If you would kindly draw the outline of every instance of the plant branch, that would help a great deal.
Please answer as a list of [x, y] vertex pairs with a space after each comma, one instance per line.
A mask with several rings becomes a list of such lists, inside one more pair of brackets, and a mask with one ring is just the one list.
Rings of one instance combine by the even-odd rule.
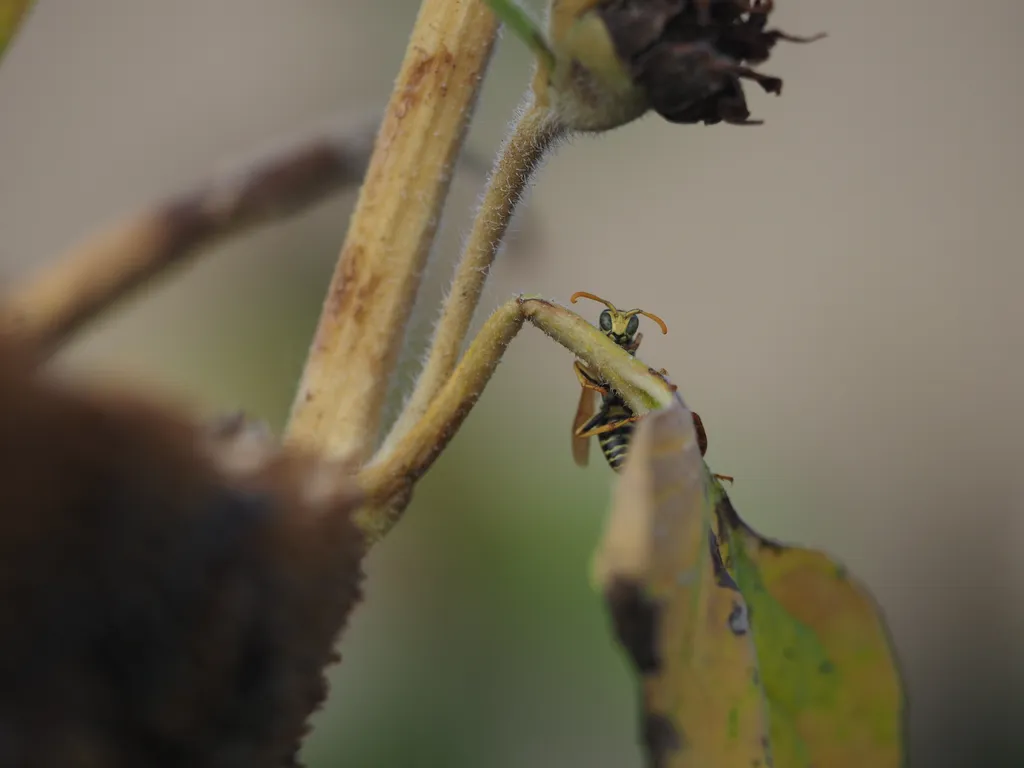
[[287, 438], [325, 452], [364, 461], [376, 443], [385, 396], [402, 345], [405, 329], [450, 184], [452, 166], [461, 146], [493, 48], [497, 27], [495, 15], [478, 0], [423, 0], [378, 137], [370, 165], [331, 283], [294, 403]]
[[[360, 482], [369, 499], [385, 505], [400, 496], [426, 472], [454, 436], [496, 369], [506, 348], [522, 326], [525, 318], [517, 299], [503, 305], [491, 315], [463, 357], [458, 367], [426, 412], [389, 455], [376, 458], [366, 466], [360, 475]], [[366, 533], [376, 538], [383, 536], [397, 520], [402, 510], [393, 506], [374, 512], [367, 510], [357, 520]]]
[[546, 153], [563, 134], [563, 130], [546, 109], [531, 106], [525, 109], [498, 156], [439, 320], [425, 365], [409, 398], [381, 451], [385, 457], [404, 436], [423, 416], [454, 370], [490, 269], [498, 253], [513, 214], [532, 176]]
[[360, 179], [365, 167], [365, 156], [351, 139], [338, 141], [324, 139], [294, 147], [230, 179], [212, 180], [76, 245], [48, 269], [15, 290], [0, 306], [0, 332], [22, 337], [46, 354], [51, 354], [77, 330], [148, 279], [182, 262], [224, 237], [296, 213], [333, 192]]
[[28, 13], [34, 5], [35, 0], [0, 0], [0, 61], [4, 54], [25, 20]]
[[670, 405], [674, 399], [682, 399], [665, 377], [625, 351], [597, 328], [571, 310], [544, 299], [530, 297], [521, 299], [521, 306], [526, 319], [554, 340], [572, 352], [598, 374], [599, 378], [620, 394], [634, 412], [643, 413]]
[[384, 536], [399, 519], [409, 501], [413, 485], [429, 468], [454, 436], [496, 369], [505, 350], [525, 321], [529, 321], [600, 373], [601, 377], [617, 390], [636, 413], [644, 413], [681, 400], [665, 379], [610, 340], [599, 330], [572, 311], [546, 300], [529, 297], [520, 297], [506, 303], [491, 316], [477, 335], [456, 369], [422, 417], [395, 445], [392, 451], [378, 456], [361, 471], [358, 479], [362, 491], [373, 504], [357, 514], [356, 519], [370, 546]]

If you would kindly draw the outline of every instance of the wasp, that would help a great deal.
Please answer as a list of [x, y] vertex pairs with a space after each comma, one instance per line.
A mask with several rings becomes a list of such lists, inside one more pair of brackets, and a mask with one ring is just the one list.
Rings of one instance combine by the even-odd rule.
[[[596, 436], [605, 458], [612, 469], [619, 471], [625, 459], [635, 423], [641, 417], [632, 411], [619, 394], [602, 381], [578, 358], [574, 363], [574, 370], [582, 390], [573, 424], [572, 453], [577, 466], [586, 466], [589, 459], [589, 438]], [[599, 328], [605, 335], [631, 355], [635, 355], [643, 336], [639, 331], [639, 316], [643, 315], [654, 321], [665, 335], [668, 331], [667, 325], [660, 317], [639, 308], [626, 311], [619, 310], [607, 300], [587, 292], [576, 292], [569, 299], [574, 304], [581, 298], [588, 298], [606, 306], [599, 316]], [[701, 455], [705, 455], [708, 445], [707, 435], [700, 417], [696, 412], [691, 412]], [[732, 481], [732, 477], [716, 475], [720, 479]], [[659, 374], [664, 376], [666, 372], [662, 370]]]

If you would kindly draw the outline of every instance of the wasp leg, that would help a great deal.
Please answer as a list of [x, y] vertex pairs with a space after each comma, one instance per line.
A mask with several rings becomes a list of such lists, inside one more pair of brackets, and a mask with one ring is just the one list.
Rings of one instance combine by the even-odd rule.
[[717, 474], [713, 474], [713, 477], [720, 481], [724, 481], [733, 484], [735, 481], [734, 477], [725, 475]]
[[[593, 421], [587, 424], [583, 425], [577, 433], [577, 437], [590, 437], [609, 432], [631, 423], [638, 421], [642, 417], [635, 415], [631, 417], [592, 427], [590, 425]], [[599, 418], [603, 414], [599, 414], [595, 419]]]
[[595, 381], [582, 367], [578, 361], [574, 361], [574, 370], [581, 386], [585, 389], [591, 389], [603, 395], [607, 394], [609, 390]]

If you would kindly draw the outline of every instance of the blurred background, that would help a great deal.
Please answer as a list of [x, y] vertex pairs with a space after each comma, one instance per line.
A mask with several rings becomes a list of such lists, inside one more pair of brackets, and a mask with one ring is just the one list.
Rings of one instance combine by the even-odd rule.
[[[1024, 159], [1019, 142], [1024, 92], [1013, 76], [1024, 7], [1010, 0], [990, 0], [979, 7], [950, 0], [906, 0], [900, 3], [783, 0], [772, 21], [792, 34], [830, 33], [813, 46], [781, 45], [765, 69], [787, 81], [781, 99], [747, 88], [759, 128], [672, 126], [653, 116], [598, 139], [580, 138], [546, 163], [516, 225], [522, 247], [508, 249], [494, 270], [481, 314], [522, 290], [564, 301], [578, 289], [662, 315], [671, 333], [646, 332], [642, 359], [668, 369], [709, 430], [712, 468], [737, 477], [731, 496], [745, 518], [767, 535], [830, 550], [871, 588], [888, 617], [909, 683], [915, 766], [1024, 766], [1024, 660], [1018, 646], [1024, 619], [1022, 412], [1018, 399], [1024, 385], [1024, 264], [1019, 245]], [[458, 437], [420, 489], [405, 520], [368, 560], [367, 596], [346, 637], [331, 699], [305, 752], [310, 766], [640, 766], [633, 681], [588, 580], [589, 559], [602, 525], [613, 474], [595, 455], [585, 472], [571, 461], [569, 431], [579, 391], [567, 353], [527, 326]], [[418, 4], [412, 0], [90, 0], [41, 0], [0, 69], [0, 276], [5, 284], [39, 267], [80, 237], [259, 150], [326, 124], [362, 125], [385, 105]], [[354, 200], [354, 190], [288, 222], [232, 241], [190, 268], [150, 287], [84, 334], [61, 359], [66, 366], [159, 388], [206, 412], [238, 406], [282, 426]], [[482, 182], [467, 170], [457, 177], [402, 363], [402, 386], [412, 377]], [[486, 158], [498, 148], [531, 71], [524, 48], [508, 37], [494, 58], [467, 147]]]

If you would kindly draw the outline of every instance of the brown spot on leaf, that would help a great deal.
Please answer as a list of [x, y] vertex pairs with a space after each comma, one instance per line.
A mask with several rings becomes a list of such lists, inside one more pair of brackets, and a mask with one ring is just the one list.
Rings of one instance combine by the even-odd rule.
[[742, 520], [733, 506], [730, 499], [723, 492], [715, 507], [715, 513], [718, 523], [719, 531], [723, 538], [727, 537], [729, 531], [743, 532], [754, 538], [758, 547], [777, 553], [786, 550], [785, 545], [764, 536], [753, 529]]
[[645, 715], [643, 727], [643, 740], [646, 747], [651, 768], [662, 768], [668, 765], [671, 757], [670, 753], [679, 751], [685, 746], [683, 737], [668, 718], [657, 714], [649, 713]]
[[644, 675], [657, 673], [661, 665], [661, 659], [657, 641], [661, 608], [647, 599], [641, 584], [617, 577], [606, 590], [605, 597], [611, 611], [614, 628], [620, 643], [626, 648], [639, 672]]
[[749, 623], [746, 606], [741, 601], [735, 601], [728, 617], [727, 621], [730, 631], [737, 636], [742, 636], [747, 634], [749, 630]]
[[739, 588], [735, 581], [725, 566], [718, 543], [718, 538], [714, 533], [709, 531], [709, 544], [710, 554], [716, 582], [717, 585], [731, 590], [739, 594]]

